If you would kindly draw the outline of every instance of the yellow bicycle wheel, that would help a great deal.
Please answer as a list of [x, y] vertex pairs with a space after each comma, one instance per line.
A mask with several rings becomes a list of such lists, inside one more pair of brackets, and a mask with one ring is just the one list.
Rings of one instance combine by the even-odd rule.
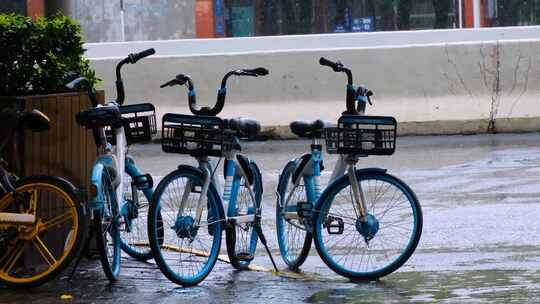
[[12, 286], [31, 287], [40, 285], [52, 279], [68, 266], [71, 261], [78, 252], [84, 236], [83, 211], [75, 193], [74, 187], [63, 179], [47, 176], [26, 177], [15, 183], [16, 195], [7, 194], [0, 198], [0, 212], [27, 214], [35, 216], [35, 220], [33, 224], [10, 223], [0, 223], [0, 280]]

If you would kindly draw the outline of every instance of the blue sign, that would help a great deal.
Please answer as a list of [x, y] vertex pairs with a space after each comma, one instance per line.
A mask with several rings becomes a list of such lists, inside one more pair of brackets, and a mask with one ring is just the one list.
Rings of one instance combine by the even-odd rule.
[[336, 24], [334, 28], [334, 33], [346, 33], [347, 31], [344, 25], [340, 24]]
[[215, 0], [214, 5], [215, 28], [215, 34], [219, 36], [224, 36], [225, 34], [225, 27], [224, 23], [223, 12], [222, 1], [220, 0]]
[[351, 31], [354, 32], [370, 32], [375, 30], [374, 27], [374, 16], [369, 16], [371, 17], [353, 18], [352, 22]]

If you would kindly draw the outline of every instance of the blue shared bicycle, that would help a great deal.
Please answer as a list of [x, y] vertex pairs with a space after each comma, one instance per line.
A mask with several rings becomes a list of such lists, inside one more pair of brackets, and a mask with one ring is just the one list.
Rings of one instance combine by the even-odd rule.
[[[223, 119], [216, 116], [221, 112], [225, 103], [227, 79], [232, 76], [263, 76], [269, 73], [263, 68], [230, 71], [223, 77], [217, 97], [217, 102], [212, 108], [198, 106], [193, 82], [189, 76], [180, 74], [160, 87], [186, 85], [188, 89], [189, 108], [194, 115], [168, 114], [164, 115], [162, 123], [162, 150], [168, 153], [188, 154], [196, 159], [198, 166], [179, 165], [177, 169], [165, 176], [158, 185], [153, 196], [149, 212], [148, 228], [151, 247], [157, 264], [165, 276], [175, 283], [185, 286], [195, 285], [202, 281], [212, 270], [218, 258], [221, 245], [222, 229], [226, 234], [226, 245], [228, 257], [232, 265], [240, 271], [248, 268], [255, 255], [258, 239], [268, 249], [260, 227], [261, 213], [261, 201], [263, 189], [260, 171], [257, 164], [238, 152], [242, 151], [239, 138], [256, 136], [260, 130], [260, 124], [254, 120], [241, 118]], [[224, 158], [224, 187], [221, 193], [217, 170], [217, 166], [210, 157]], [[162, 216], [163, 235], [159, 235], [159, 216]]]
[[156, 133], [155, 110], [153, 105], [148, 103], [128, 105], [123, 106], [125, 93], [121, 73], [122, 66], [127, 63], [134, 64], [139, 60], [155, 53], [154, 49], [149, 49], [139, 53], [131, 54], [119, 62], [116, 68], [116, 77], [117, 99], [104, 105], [99, 105], [95, 93], [84, 77], [77, 78], [66, 86], [73, 89], [86, 87], [93, 108], [79, 112], [76, 117], [77, 123], [92, 130], [98, 150], [98, 155], [91, 172], [91, 181], [89, 190], [93, 221], [93, 228], [102, 265], [107, 278], [112, 281], [116, 280], [120, 272], [121, 249], [138, 260], [146, 261], [152, 257], [146, 230], [147, 224], [147, 211], [153, 192], [153, 182], [150, 175], [141, 173], [132, 157], [128, 155], [128, 146], [133, 143], [150, 141], [152, 136]]
[[[319, 120], [311, 121], [295, 121], [290, 124], [291, 131], [299, 137], [312, 139], [311, 152], [287, 163], [280, 175], [277, 192], [278, 200], [276, 210], [277, 237], [281, 256], [290, 269], [298, 269], [306, 260], [313, 241], [320, 257], [335, 272], [352, 280], [374, 280], [389, 274], [401, 267], [415, 251], [422, 231], [422, 212], [419, 202], [412, 190], [401, 180], [387, 173], [385, 169], [375, 168], [356, 169], [356, 165], [361, 157], [372, 155], [389, 155], [394, 154], [397, 122], [393, 117], [364, 116], [366, 103], [371, 103], [371, 91], [362, 86], [354, 88], [351, 71], [340, 63], [321, 58], [319, 64], [330, 67], [336, 72], [346, 72], [348, 83], [346, 89], [346, 110], [339, 119], [336, 127], [329, 127], [328, 123]], [[324, 135], [328, 153], [340, 154], [327, 187], [323, 190], [320, 180], [323, 164], [322, 146], [319, 141]]]

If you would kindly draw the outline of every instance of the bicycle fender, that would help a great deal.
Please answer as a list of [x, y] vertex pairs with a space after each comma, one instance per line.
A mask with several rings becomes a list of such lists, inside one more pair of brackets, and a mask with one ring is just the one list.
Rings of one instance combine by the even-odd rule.
[[[265, 193], [264, 192], [264, 187], [262, 181], [262, 175], [260, 169], [257, 164], [253, 161], [249, 161], [250, 165], [253, 165], [253, 170], [256, 171], [252, 173], [258, 173], [259, 182], [260, 180], [261, 190], [261, 194]], [[255, 175], [256, 174], [252, 175], [255, 176]], [[250, 168], [251, 170], [251, 167]]]
[[92, 169], [90, 181], [91, 182], [90, 187], [95, 187], [96, 191], [96, 195], [94, 197], [90, 192], [90, 205], [93, 210], [100, 209], [102, 208], [104, 201], [103, 190], [102, 179], [103, 171], [105, 167], [103, 163], [99, 162], [99, 158], [95, 163]]
[[84, 208], [84, 204], [86, 201], [86, 197], [84, 197], [82, 191], [69, 181], [61, 177], [56, 176], [40, 175], [36, 175], [34, 176], [26, 176], [19, 179], [15, 182], [14, 181], [14, 186], [17, 186], [18, 184], [23, 182], [29, 179], [41, 179], [50, 181], [53, 180], [56, 182], [69, 189], [74, 193], [76, 198], [84, 213], [85, 215], [86, 213], [86, 208]]
[[[103, 194], [102, 175], [105, 168], [111, 169], [111, 174], [117, 174], [115, 167], [115, 159], [108, 155], [102, 155], [97, 158], [92, 169], [91, 176], [91, 187], [93, 186], [96, 188], [97, 192], [95, 196], [90, 198], [90, 201], [92, 209], [101, 209], [105, 200]], [[111, 176], [111, 182], [114, 184], [116, 176]]]
[[311, 153], [310, 153], [302, 155], [299, 159], [299, 163], [294, 171], [292, 175], [292, 183], [295, 184], [303, 171], [305, 167], [311, 159], [312, 157]]

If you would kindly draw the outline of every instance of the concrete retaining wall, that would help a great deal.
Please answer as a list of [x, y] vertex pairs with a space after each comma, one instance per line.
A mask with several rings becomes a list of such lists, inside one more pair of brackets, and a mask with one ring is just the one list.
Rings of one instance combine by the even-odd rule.
[[[375, 115], [394, 115], [400, 123], [402, 133], [417, 134], [481, 132], [489, 129], [503, 131], [521, 131], [540, 130], [540, 79], [540, 40], [520, 39], [516, 40], [491, 40], [443, 43], [383, 45], [368, 47], [321, 48], [316, 45], [311, 48], [284, 49], [262, 50], [241, 53], [216, 50], [217, 54], [171, 56], [161, 54], [157, 45], [158, 56], [146, 59], [134, 66], [126, 66], [124, 71], [128, 101], [133, 102], [147, 100], [155, 103], [160, 115], [166, 112], [188, 113], [186, 91], [178, 87], [159, 89], [159, 85], [180, 73], [190, 74], [195, 81], [199, 102], [204, 103], [215, 103], [215, 94], [221, 78], [227, 71], [238, 68], [264, 66], [270, 70], [270, 76], [257, 78], [235, 78], [230, 81], [224, 116], [249, 116], [259, 119], [263, 125], [281, 135], [287, 135], [286, 128], [290, 120], [320, 118], [335, 121], [344, 108], [346, 77], [318, 64], [319, 56], [340, 60], [353, 70], [356, 83], [364, 83], [375, 92], [374, 106], [368, 108], [368, 113]], [[105, 89], [109, 98], [114, 98], [114, 65], [119, 60], [115, 58], [93, 58], [92, 65], [105, 81]], [[140, 50], [147, 46], [135, 43], [131, 51]], [[503, 36], [510, 39], [509, 31]], [[534, 26], [531, 32], [539, 31]]]

